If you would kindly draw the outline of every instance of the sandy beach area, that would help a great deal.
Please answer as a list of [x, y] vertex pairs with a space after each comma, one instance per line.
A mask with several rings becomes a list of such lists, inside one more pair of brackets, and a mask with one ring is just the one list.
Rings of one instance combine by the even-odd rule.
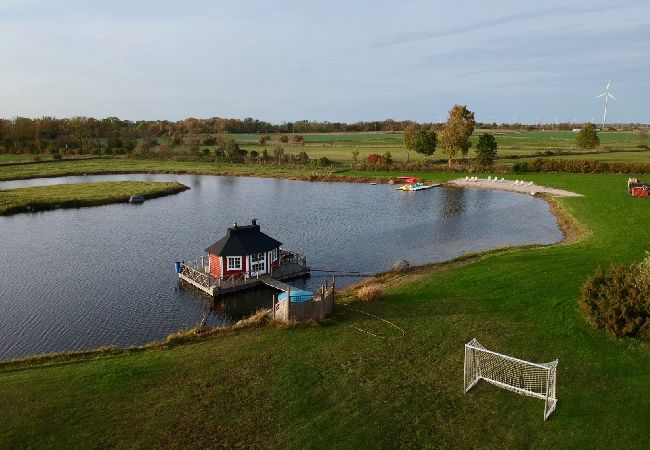
[[582, 196], [579, 194], [564, 190], [537, 185], [530, 181], [518, 179], [514, 180], [498, 178], [498, 180], [492, 179], [486, 179], [471, 177], [461, 178], [449, 181], [445, 184], [456, 186], [470, 188], [489, 189], [516, 192], [533, 195], [543, 193], [555, 196], [571, 197]]

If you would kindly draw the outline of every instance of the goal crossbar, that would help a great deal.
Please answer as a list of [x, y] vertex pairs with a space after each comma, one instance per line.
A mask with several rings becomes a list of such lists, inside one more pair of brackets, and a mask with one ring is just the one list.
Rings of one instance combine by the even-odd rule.
[[545, 401], [544, 420], [553, 412], [557, 404], [556, 391], [556, 372], [558, 361], [556, 360], [549, 363], [534, 363], [486, 349], [474, 339], [465, 345], [464, 366], [464, 392], [466, 393], [482, 379], [497, 386], [514, 392], [523, 395], [534, 397]]

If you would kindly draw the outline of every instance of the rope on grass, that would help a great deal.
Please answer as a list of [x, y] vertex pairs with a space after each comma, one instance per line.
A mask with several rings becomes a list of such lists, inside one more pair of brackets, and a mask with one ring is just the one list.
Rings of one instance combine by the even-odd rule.
[[335, 322], [337, 323], [344, 326], [352, 328], [357, 330], [375, 337], [381, 338], [383, 337], [378, 335], [354, 326], [339, 322]]
[[382, 321], [400, 330], [403, 336], [405, 335], [405, 331], [401, 328], [393, 323], [387, 320], [377, 316], [364, 311], [344, 306], [344, 308], [364, 314]]

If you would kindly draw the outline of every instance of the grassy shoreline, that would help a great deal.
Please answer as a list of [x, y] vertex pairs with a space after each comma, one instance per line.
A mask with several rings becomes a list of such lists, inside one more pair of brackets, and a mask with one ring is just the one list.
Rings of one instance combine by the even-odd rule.
[[[385, 275], [386, 298], [371, 304], [354, 303], [354, 307], [398, 324], [407, 334], [396, 333], [377, 319], [342, 308], [327, 322], [292, 328], [258, 327], [193, 338], [185, 345], [169, 345], [138, 351], [86, 355], [71, 359], [0, 364], [0, 433], [0, 447], [68, 446], [209, 447], [213, 445], [281, 448], [330, 447], [354, 448], [435, 447], [616, 447], [643, 448], [650, 444], [647, 428], [650, 417], [650, 347], [634, 339], [610, 339], [601, 331], [592, 329], [578, 312], [576, 304], [582, 282], [597, 267], [640, 260], [650, 239], [650, 229], [642, 225], [647, 221], [647, 199], [630, 198], [625, 191], [626, 175], [532, 174], [526, 178], [542, 184], [577, 192], [584, 197], [551, 199], [564, 214], [557, 214], [559, 225], [574, 227], [575, 234], [566, 233], [563, 245], [502, 249], [442, 265], [417, 267], [405, 276]], [[475, 337], [490, 349], [537, 362], [559, 359], [558, 386], [559, 406], [547, 423], [542, 422], [542, 403], [480, 383], [467, 396], [462, 394], [462, 345]], [[425, 173], [416, 175], [441, 181], [459, 174]], [[350, 170], [344, 176], [361, 177], [367, 174]], [[178, 336], [177, 344], [185, 342], [185, 336]]]
[[146, 199], [150, 199], [173, 194], [189, 189], [188, 187], [176, 182], [152, 182], [124, 181], [122, 182], [109, 182], [74, 184], [65, 184], [0, 190], [0, 215], [9, 215], [27, 212], [33, 212], [63, 208], [75, 208], [104, 205], [114, 203], [122, 203], [127, 201], [132, 194], [140, 194]]

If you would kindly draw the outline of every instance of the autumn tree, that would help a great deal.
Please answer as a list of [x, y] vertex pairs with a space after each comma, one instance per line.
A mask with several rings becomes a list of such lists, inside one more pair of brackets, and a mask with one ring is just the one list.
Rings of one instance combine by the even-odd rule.
[[596, 128], [594, 124], [589, 123], [584, 126], [580, 131], [577, 136], [576, 141], [578, 148], [585, 149], [592, 149], [598, 147], [600, 143]]
[[480, 136], [476, 147], [476, 151], [477, 155], [476, 159], [479, 164], [485, 166], [492, 166], [497, 155], [497, 142], [495, 138], [492, 134], [485, 133]]
[[450, 167], [452, 160], [459, 151], [464, 156], [466, 156], [471, 146], [470, 138], [473, 132], [475, 124], [474, 115], [465, 105], [456, 105], [450, 110], [448, 119], [443, 129], [440, 134], [439, 139], [443, 154], [448, 157], [448, 163]]

